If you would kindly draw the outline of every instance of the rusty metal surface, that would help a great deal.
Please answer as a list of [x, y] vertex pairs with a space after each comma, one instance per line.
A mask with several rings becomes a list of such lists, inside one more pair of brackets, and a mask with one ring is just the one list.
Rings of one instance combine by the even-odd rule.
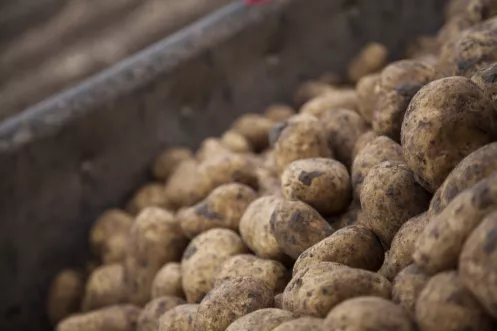
[[229, 5], [187, 28], [69, 90], [23, 112], [0, 125], [0, 171], [3, 175], [0, 185], [0, 330], [48, 330], [44, 313], [45, 296], [49, 280], [62, 267], [83, 265], [88, 253], [87, 240], [88, 229], [97, 215], [106, 208], [119, 205], [128, 198], [131, 192], [148, 179], [148, 166], [155, 154], [166, 146], [183, 145], [195, 147], [206, 136], [220, 134], [240, 113], [258, 111], [275, 101], [289, 101], [293, 90], [302, 81], [326, 71], [343, 72], [348, 59], [369, 39], [383, 42], [398, 56], [403, 44], [416, 34], [431, 32], [441, 25], [443, 1], [423, 0], [342, 1], [318, 0], [274, 0], [270, 5], [248, 9], [239, 2]]

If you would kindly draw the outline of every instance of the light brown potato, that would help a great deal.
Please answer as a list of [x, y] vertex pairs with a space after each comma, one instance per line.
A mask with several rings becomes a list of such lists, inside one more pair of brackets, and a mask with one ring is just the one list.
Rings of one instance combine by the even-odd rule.
[[416, 330], [414, 322], [406, 311], [401, 307], [384, 298], [365, 296], [350, 299], [343, 302], [335, 307], [327, 316], [323, 323], [324, 330], [357, 331], [412, 331]]
[[80, 272], [71, 269], [67, 269], [61, 271], [52, 281], [48, 292], [47, 309], [47, 314], [52, 325], [58, 324], [58, 322], [72, 314], [77, 312], [80, 308], [81, 301], [84, 294], [84, 277]]
[[455, 16], [458, 16], [465, 13], [468, 5], [471, 0], [448, 0], [446, 4], [444, 10], [444, 15], [446, 19], [448, 19]]
[[159, 183], [153, 183], [142, 186], [137, 192], [128, 204], [126, 209], [131, 215], [136, 215], [146, 208], [149, 207], [160, 207], [166, 209], [170, 209], [171, 205], [166, 194], [165, 188], [163, 184]]
[[477, 184], [459, 194], [444, 210], [443, 212], [431, 219], [419, 237], [416, 243], [413, 258], [416, 264], [425, 272], [430, 275], [447, 270], [455, 269], [458, 264], [458, 258], [462, 250], [464, 243], [473, 230], [477, 227], [485, 216], [497, 208], [497, 172], [493, 174], [477, 183]]
[[301, 317], [296, 319], [283, 323], [271, 331], [323, 331], [323, 319], [311, 317]]
[[164, 296], [162, 297], [156, 298], [151, 301], [144, 307], [139, 316], [136, 327], [136, 331], [157, 331], [160, 325], [159, 320], [162, 315], [168, 311], [180, 305], [185, 304], [184, 300], [180, 298], [172, 296]]
[[495, 140], [497, 133], [497, 113], [493, 107], [492, 102], [476, 85], [468, 79], [463, 77], [449, 77], [432, 82], [422, 88], [412, 100], [405, 115], [401, 135], [402, 144], [405, 160], [414, 174], [417, 181], [430, 192], [435, 192], [456, 165], [469, 154], [482, 146]]
[[66, 319], [61, 321], [57, 326], [56, 330], [59, 331], [135, 331], [135, 327], [141, 310], [137, 307], [132, 305], [127, 304], [125, 305], [120, 305], [103, 308], [98, 310], [86, 313], [73, 315]]
[[356, 82], [366, 75], [374, 73], [380, 70], [387, 64], [388, 56], [388, 49], [382, 44], [375, 42], [369, 42], [363, 46], [359, 53], [352, 59], [348, 66], [348, 77], [351, 82]]
[[194, 160], [185, 160], [178, 165], [175, 171], [171, 175], [166, 186], [166, 196], [174, 209], [178, 209], [182, 207], [190, 206], [200, 201], [207, 196], [210, 191], [210, 187], [204, 176], [199, 173], [198, 168], [198, 162]]
[[357, 112], [346, 109], [335, 109], [324, 113], [321, 119], [323, 121], [326, 132], [327, 132], [329, 145], [333, 152], [337, 160], [344, 164], [347, 168], [351, 167], [353, 159], [353, 152], [356, 141], [362, 134], [368, 130], [367, 124], [361, 116]]
[[275, 122], [279, 122], [284, 121], [290, 118], [291, 116], [295, 115], [295, 111], [291, 106], [284, 104], [273, 104], [266, 109], [264, 113], [264, 116]]
[[159, 327], [158, 331], [192, 331], [193, 329], [198, 307], [198, 304], [183, 304], [175, 307], [169, 310], [160, 317], [159, 322]]
[[202, 141], [197, 151], [195, 156], [198, 162], [203, 162], [207, 160], [221, 155], [230, 154], [231, 152], [230, 148], [224, 144], [223, 144], [222, 140], [217, 138], [209, 137]]
[[323, 157], [332, 157], [333, 154], [328, 145], [326, 132], [323, 125], [313, 116], [306, 114], [299, 114], [289, 119], [274, 126], [270, 134], [271, 143], [274, 147], [274, 154], [276, 169], [280, 174], [291, 162], [301, 159]]
[[495, 108], [497, 105], [497, 63], [493, 63], [487, 67], [485, 67], [474, 74], [470, 79], [476, 84], [483, 90], [484, 94], [492, 100]]
[[348, 226], [355, 225], [363, 225], [367, 218], [367, 216], [361, 208], [360, 203], [354, 200], [349, 206], [349, 207], [342, 215], [332, 217], [327, 219], [334, 229], [338, 230]]
[[380, 136], [371, 141], [363, 148], [359, 152], [353, 162], [351, 174], [352, 182], [354, 192], [354, 196], [358, 201], [360, 198], [364, 180], [372, 168], [376, 165], [386, 161], [404, 161], [403, 151], [401, 146], [389, 138], [384, 136]]
[[387, 254], [381, 274], [390, 280], [394, 279], [398, 273], [412, 263], [413, 263], [412, 256], [415, 246], [415, 242], [428, 223], [429, 219], [426, 213], [424, 213], [410, 219], [402, 225], [394, 237], [391, 244], [390, 249]]
[[470, 0], [467, 6], [464, 14], [468, 17], [471, 22], [481, 22], [486, 20], [496, 15], [497, 15], [497, 2], [494, 0]]
[[233, 231], [226, 229], [213, 229], [205, 232], [194, 238], [183, 253], [183, 257], [181, 262], [182, 284], [188, 303], [199, 303], [204, 297], [213, 287], [215, 278], [219, 271], [220, 266], [229, 258], [234, 255], [246, 253], [247, 249], [238, 235]]
[[302, 114], [307, 114], [312, 115], [319, 118], [327, 111], [335, 109], [345, 109], [358, 110], [358, 99], [356, 91], [353, 89], [343, 88], [345, 89], [336, 89], [320, 95], [312, 99], [307, 102], [301, 107], [299, 112]]
[[158, 271], [153, 280], [152, 285], [151, 294], [153, 299], [164, 296], [173, 296], [181, 298], [185, 297], [182, 286], [182, 282], [181, 265], [180, 263], [170, 262], [172, 263], [167, 263]]
[[461, 279], [464, 284], [473, 294], [479, 301], [486, 310], [494, 319], [497, 318], [497, 289], [496, 285], [497, 281], [497, 272], [496, 267], [497, 255], [496, 251], [497, 241], [497, 213], [493, 212], [486, 217], [478, 227], [474, 230], [465, 243], [459, 259], [459, 270]]
[[399, 230], [403, 224], [411, 218], [424, 212], [428, 209], [431, 196], [427, 191], [416, 182], [413, 172], [410, 170], [406, 163], [395, 161], [386, 161], [375, 166], [370, 170], [363, 183], [361, 194], [361, 205], [368, 217], [366, 226], [374, 232], [387, 247], [389, 247], [395, 235]]
[[116, 209], [105, 211], [96, 221], [90, 231], [90, 243], [92, 250], [98, 258], [99, 257], [103, 264], [119, 263], [123, 261], [125, 255], [129, 232], [133, 222], [133, 218], [128, 214], [123, 211]]
[[223, 282], [239, 277], [251, 277], [263, 280], [267, 283], [274, 293], [281, 293], [289, 280], [289, 274], [284, 265], [276, 261], [267, 259], [263, 259], [247, 254], [240, 254], [227, 259], [220, 267], [214, 282], [214, 287], [220, 286]]
[[221, 143], [225, 146], [231, 151], [235, 153], [247, 153], [251, 152], [252, 148], [250, 144], [246, 138], [238, 132], [232, 131], [226, 131], [221, 138]]
[[127, 289], [124, 280], [124, 269], [122, 265], [118, 264], [112, 264], [108, 265], [105, 265], [94, 270], [91, 275], [90, 275], [86, 284], [85, 294], [82, 306], [82, 311], [84, 312], [118, 304], [126, 303], [127, 297]]
[[233, 322], [225, 331], [245, 331], [249, 330], [254, 331], [272, 331], [276, 327], [287, 321], [294, 319], [294, 315], [287, 311], [279, 309], [273, 308], [266, 308], [257, 310], [242, 317]]
[[262, 258], [266, 258], [280, 261], [284, 259], [284, 252], [281, 250], [275, 237], [271, 231], [270, 224], [271, 216], [278, 203], [284, 199], [282, 197], [274, 196], [265, 196], [253, 201], [247, 208], [240, 221], [239, 228], [240, 235], [247, 246], [258, 256]]
[[497, 143], [491, 143], [480, 148], [465, 157], [451, 172], [437, 191], [431, 201], [429, 211], [431, 216], [437, 215], [458, 195], [465, 190], [491, 174], [492, 172], [497, 171]]
[[166, 263], [175, 261], [179, 261], [188, 241], [184, 236], [178, 223], [172, 214], [165, 210], [155, 207], [150, 207], [143, 210], [136, 219], [131, 229], [129, 243], [124, 265], [124, 277], [125, 283], [129, 291], [129, 302], [142, 306], [149, 301], [151, 297], [151, 286], [156, 273]]
[[232, 323], [239, 318], [259, 309], [268, 308], [273, 305], [273, 294], [271, 290], [264, 281], [250, 277], [243, 277], [227, 281], [212, 290], [202, 301], [199, 305], [196, 318], [194, 331], [224, 331]]
[[365, 121], [369, 124], [372, 122], [373, 117], [378, 96], [380, 76], [380, 74], [376, 73], [374, 74], [366, 75], [359, 80], [356, 85], [356, 90], [358, 102], [358, 111], [362, 116]]
[[288, 200], [299, 200], [305, 202], [315, 209], [322, 215], [326, 216], [339, 214], [347, 209], [351, 199], [351, 192], [350, 177], [346, 167], [339, 162], [332, 159], [320, 158], [314, 158], [295, 161], [288, 165], [281, 176], [282, 192], [284, 197]]
[[244, 136], [256, 152], [259, 152], [263, 150], [268, 147], [269, 143], [268, 136], [271, 129], [275, 123], [274, 121], [260, 114], [244, 114], [235, 121], [230, 129]]
[[358, 137], [354, 146], [352, 153], [352, 161], [354, 161], [359, 152], [368, 144], [379, 136], [378, 134], [371, 130], [369, 130], [364, 133]]
[[268, 170], [267, 168], [259, 167], [256, 170], [256, 175], [257, 175], [259, 191], [258, 190], [259, 196], [282, 195], [281, 188], [281, 182], [279, 176], [275, 174], [272, 170]]
[[192, 159], [193, 155], [192, 151], [188, 148], [184, 147], [168, 148], [160, 154], [155, 160], [152, 167], [152, 172], [155, 179], [165, 181], [167, 180], [181, 162], [185, 160]]
[[245, 185], [237, 183], [229, 183], [218, 187], [211, 192], [204, 200], [189, 208], [178, 213], [178, 219], [184, 234], [189, 238], [193, 238], [199, 234], [213, 228], [225, 228], [237, 231], [240, 220], [249, 204], [258, 197], [256, 192], [249, 187]]
[[415, 305], [419, 295], [430, 278], [425, 274], [415, 265], [411, 264], [398, 273], [393, 282], [392, 297], [392, 301], [403, 307], [414, 316], [415, 312]]
[[353, 225], [341, 229], [319, 242], [309, 248], [300, 255], [294, 265], [293, 270], [293, 275], [295, 275], [301, 270], [313, 264], [324, 262], [336, 262], [351, 267], [373, 271], [377, 271], [383, 263], [384, 255], [384, 251], [381, 243], [374, 233], [365, 227], [360, 225]]
[[336, 88], [326, 82], [318, 81], [308, 81], [301, 84], [297, 89], [295, 93], [293, 98], [296, 105], [300, 107], [309, 101], [313, 99], [329, 92], [335, 92]]
[[429, 280], [420, 294], [416, 304], [415, 315], [420, 331], [457, 331], [472, 330], [485, 331], [495, 330], [491, 318], [487, 316], [480, 305], [471, 294], [463, 285], [456, 271], [451, 271], [442, 273], [436, 275]]
[[275, 295], [274, 300], [274, 307], [278, 309], [282, 309], [282, 298], [283, 294], [282, 293], [278, 293], [280, 294]]
[[385, 278], [373, 272], [348, 267], [337, 263], [329, 262], [321, 262], [302, 269], [294, 276], [285, 289], [283, 293], [283, 309], [299, 314], [317, 317], [325, 317], [335, 306], [348, 299], [360, 296], [377, 296], [389, 299], [391, 292], [391, 283]]
[[276, 206], [271, 216], [270, 223], [271, 230], [281, 250], [286, 254], [295, 259], [308, 248], [332, 234], [334, 230], [318, 212], [308, 205], [300, 201], [279, 201]]

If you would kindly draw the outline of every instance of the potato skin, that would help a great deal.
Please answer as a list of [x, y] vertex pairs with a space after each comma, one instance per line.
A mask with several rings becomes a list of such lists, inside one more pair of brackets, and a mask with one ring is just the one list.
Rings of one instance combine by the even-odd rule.
[[171, 205], [169, 201], [163, 184], [161, 183], [152, 183], [143, 186], [140, 188], [128, 204], [127, 208], [126, 208], [129, 213], [133, 215], [136, 215], [146, 208], [149, 207], [160, 207], [166, 209], [170, 209]]
[[250, 277], [243, 277], [226, 281], [219, 286], [215, 288], [203, 299], [199, 305], [196, 318], [194, 331], [224, 331], [233, 322], [239, 318], [259, 309], [268, 308], [273, 305], [273, 293], [264, 281]]
[[306, 114], [316, 116], [314, 117], [320, 118], [326, 111], [336, 109], [344, 109], [357, 110], [358, 106], [358, 100], [356, 91], [354, 89], [344, 88], [336, 89], [322, 94], [312, 99], [307, 102], [301, 107], [299, 112], [302, 114]]
[[299, 86], [294, 94], [294, 103], [299, 107], [303, 106], [303, 105], [311, 100], [316, 98], [324, 94], [336, 91], [336, 87], [332, 86], [327, 82], [320, 81], [316, 81], [310, 80], [312, 81], [307, 81], [303, 83]]
[[356, 85], [356, 90], [358, 101], [358, 111], [366, 122], [369, 124], [371, 124], [373, 117], [378, 96], [378, 92], [379, 88], [378, 85], [380, 80], [380, 76], [379, 72], [374, 74], [366, 75], [359, 80]]
[[213, 228], [225, 228], [237, 231], [240, 220], [245, 210], [251, 202], [257, 198], [256, 192], [248, 186], [237, 183], [229, 183], [218, 187], [211, 192], [204, 200], [186, 210], [181, 211], [177, 216], [184, 234], [188, 237], [192, 238], [203, 232]]
[[124, 280], [124, 267], [120, 264], [112, 264], [110, 265], [105, 265], [94, 270], [87, 280], [85, 294], [82, 306], [82, 311], [84, 312], [122, 303], [126, 303], [127, 295], [127, 289]]
[[497, 63], [494, 63], [484, 68], [474, 74], [470, 79], [481, 88], [486, 96], [490, 98], [493, 101], [494, 107], [497, 105]]
[[295, 115], [295, 111], [291, 106], [284, 104], [273, 104], [266, 109], [264, 113], [264, 116], [271, 120], [275, 122], [279, 122], [284, 121], [291, 117], [291, 116]]
[[152, 172], [155, 179], [159, 180], [166, 181], [176, 168], [182, 161], [187, 160], [193, 158], [193, 153], [189, 148], [183, 147], [178, 147], [174, 148], [167, 149], [160, 154], [155, 160], [152, 167]]
[[416, 302], [421, 292], [430, 278], [425, 274], [415, 265], [411, 264], [398, 273], [393, 282], [392, 297], [392, 301], [403, 307], [414, 316]]
[[152, 283], [152, 287], [151, 294], [153, 299], [164, 296], [173, 296], [181, 298], [185, 297], [182, 286], [182, 282], [181, 265], [180, 263], [170, 262], [172, 263], [166, 263], [156, 274]]
[[316, 263], [325, 262], [336, 262], [351, 267], [373, 271], [377, 271], [383, 262], [384, 256], [384, 251], [381, 243], [374, 233], [365, 227], [360, 225], [352, 225], [341, 229], [335, 232], [330, 236], [310, 247], [299, 256], [293, 267], [293, 275], [295, 275], [304, 268]]
[[352, 268], [332, 262], [321, 262], [302, 269], [296, 273], [283, 292], [283, 309], [299, 314], [317, 317], [324, 317], [338, 304], [350, 298], [369, 295], [390, 298], [391, 290], [391, 283], [385, 278], [373, 272]]
[[270, 119], [260, 114], [244, 114], [235, 121], [230, 129], [245, 137], [256, 152], [262, 151], [267, 147], [269, 143], [268, 138], [269, 132], [275, 123]]
[[279, 262], [267, 259], [262, 259], [249, 254], [240, 254], [230, 258], [223, 263], [220, 268], [215, 279], [214, 286], [215, 287], [230, 279], [242, 277], [251, 277], [265, 281], [273, 291], [275, 293], [281, 293], [288, 282], [289, 274], [284, 265]]
[[459, 259], [459, 270], [461, 279], [464, 284], [473, 294], [479, 301], [485, 309], [493, 318], [497, 318], [497, 291], [495, 286], [497, 275], [496, 267], [497, 256], [495, 248], [497, 242], [495, 238], [497, 231], [497, 213], [493, 212], [486, 217], [478, 227], [474, 230], [465, 243]]
[[184, 236], [178, 223], [172, 214], [165, 210], [155, 207], [148, 207], [139, 214], [132, 226], [129, 239], [128, 250], [124, 264], [124, 280], [129, 292], [129, 302], [139, 305], [143, 305], [148, 302], [151, 296], [151, 286], [156, 273], [165, 263], [176, 261], [180, 260], [181, 255], [187, 244], [187, 240]]
[[49, 289], [47, 303], [47, 314], [52, 325], [54, 325], [71, 314], [76, 313], [80, 308], [81, 300], [84, 294], [84, 277], [80, 272], [70, 269], [60, 271], [53, 280]]
[[375, 42], [370, 42], [363, 46], [363, 47], [357, 55], [351, 61], [348, 66], [348, 77], [351, 82], [356, 82], [363, 77], [367, 75], [381, 70], [383, 66], [387, 63], [388, 57], [388, 49], [382, 44]]
[[347, 208], [351, 199], [351, 195], [350, 176], [345, 166], [339, 162], [331, 159], [319, 158], [314, 158], [295, 161], [288, 165], [281, 176], [282, 192], [284, 197], [288, 200], [299, 200], [305, 202], [315, 209], [322, 215], [326, 216], [339, 214]]
[[252, 151], [252, 147], [248, 141], [244, 136], [237, 132], [228, 130], [224, 133], [221, 138], [221, 143], [231, 151], [235, 153], [247, 153]]
[[246, 253], [247, 249], [238, 235], [233, 231], [226, 229], [213, 229], [205, 232], [194, 238], [183, 253], [183, 257], [181, 262], [182, 284], [188, 303], [199, 303], [208, 292], [212, 289], [215, 278], [223, 262], [233, 255]]
[[427, 210], [430, 200], [431, 195], [420, 186], [416, 181], [413, 173], [409, 168], [406, 163], [394, 161], [386, 161], [375, 166], [370, 170], [363, 183], [361, 194], [361, 204], [363, 209], [368, 216], [366, 226], [370, 228], [380, 239], [389, 248], [395, 235], [402, 225], [411, 218]]
[[352, 152], [352, 161], [354, 161], [359, 152], [360, 151], [368, 144], [376, 138], [380, 136], [373, 131], [371, 130], [365, 132], [361, 135], [357, 139]]
[[136, 331], [157, 331], [159, 327], [159, 320], [162, 315], [168, 311], [175, 307], [186, 303], [183, 299], [171, 296], [165, 296], [156, 298], [149, 302], [143, 309], [140, 314], [137, 322]]
[[405, 115], [402, 127], [401, 138], [405, 158], [417, 181], [426, 189], [431, 192], [435, 192], [455, 166], [465, 157], [472, 152], [495, 139], [497, 131], [497, 115], [489, 98], [485, 96], [478, 86], [465, 77], [450, 77], [437, 80], [423, 87], [412, 100]]
[[56, 327], [56, 331], [135, 331], [136, 322], [140, 313], [140, 309], [133, 305], [125, 304], [127, 305], [119, 305], [103, 308], [92, 312], [74, 315], [60, 322]]
[[330, 330], [353, 331], [359, 330], [376, 331], [412, 331], [416, 330], [409, 314], [401, 307], [384, 298], [365, 296], [350, 299], [343, 302], [335, 307], [326, 317], [323, 324], [324, 329]]
[[323, 323], [323, 319], [312, 317], [302, 317], [286, 322], [273, 329], [273, 331], [322, 331]]
[[244, 331], [248, 330], [255, 331], [272, 331], [276, 327], [281, 324], [287, 321], [294, 319], [294, 315], [287, 311], [279, 309], [271, 308], [264, 308], [266, 309], [261, 309], [248, 314], [238, 319], [231, 324], [225, 331]]
[[429, 280], [420, 294], [416, 304], [416, 320], [421, 331], [456, 331], [471, 330], [486, 331], [494, 330], [492, 320], [486, 315], [479, 304], [468, 290], [463, 285], [456, 271], [450, 271], [437, 274]]
[[159, 327], [158, 331], [189, 331], [193, 330], [193, 324], [195, 320], [198, 308], [198, 304], [184, 304], [175, 307], [169, 310], [160, 317], [159, 322]]
[[300, 201], [279, 201], [276, 206], [271, 216], [270, 223], [271, 231], [275, 238], [281, 250], [292, 258], [297, 259], [300, 254], [305, 250], [333, 233], [333, 229], [325, 219], [320, 216], [318, 212], [308, 205]]
[[199, 163], [195, 160], [188, 159], [180, 163], [172, 173], [166, 185], [166, 196], [174, 209], [178, 209], [185, 206], [190, 206], [200, 201], [210, 192], [210, 188], [204, 177], [199, 173], [198, 169]]

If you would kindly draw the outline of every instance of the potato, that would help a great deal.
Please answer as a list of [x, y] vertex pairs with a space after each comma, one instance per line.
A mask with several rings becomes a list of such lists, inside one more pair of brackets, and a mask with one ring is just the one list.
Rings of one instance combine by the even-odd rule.
[[170, 212], [156, 207], [150, 207], [143, 210], [136, 219], [131, 229], [127, 252], [124, 265], [124, 280], [129, 292], [129, 301], [134, 304], [142, 306], [151, 299], [151, 286], [156, 273], [165, 264], [169, 262], [178, 261], [187, 244], [187, 240], [184, 236], [178, 223]]
[[294, 116], [289, 120], [280, 123], [275, 126], [271, 132], [270, 137], [271, 143], [274, 147], [274, 154], [276, 169], [280, 174], [291, 162], [301, 159], [323, 157], [332, 157], [332, 152], [329, 148], [325, 129], [318, 119], [310, 115], [304, 114]]
[[301, 317], [296, 319], [289, 321], [283, 323], [271, 331], [322, 331], [323, 320], [319, 318], [309, 317]]
[[165, 189], [168, 200], [175, 209], [186, 206], [190, 206], [202, 200], [210, 191], [210, 187], [204, 176], [199, 173], [197, 160], [185, 160], [178, 165], [171, 175]]
[[388, 49], [382, 44], [375, 42], [369, 42], [363, 46], [359, 53], [351, 61], [348, 66], [348, 77], [351, 82], [356, 82], [366, 75], [374, 73], [382, 69], [386, 65], [388, 58]]
[[428, 223], [429, 219], [426, 213], [424, 213], [410, 219], [402, 225], [394, 237], [384, 263], [386, 265], [382, 268], [383, 272], [382, 275], [392, 281], [398, 273], [412, 263], [413, 263], [412, 256], [415, 246], [415, 242]]
[[427, 274], [432, 275], [438, 272], [457, 268], [458, 258], [462, 250], [464, 243], [473, 230], [477, 227], [485, 216], [497, 208], [497, 173], [494, 172], [491, 176], [482, 180], [472, 187], [458, 195], [444, 210], [442, 213], [431, 219], [419, 237], [416, 243], [413, 258], [416, 264]]
[[232, 152], [237, 153], [246, 153], [251, 152], [252, 148], [250, 144], [246, 138], [238, 132], [232, 131], [226, 131], [221, 138], [221, 143], [226, 147]]
[[338, 216], [328, 218], [328, 221], [332, 226], [335, 230], [341, 229], [348, 226], [355, 225], [362, 225], [366, 220], [367, 216], [361, 208], [360, 203], [353, 201], [349, 206], [349, 208], [342, 214]]
[[229, 325], [239, 318], [259, 309], [268, 308], [273, 305], [273, 293], [269, 287], [264, 281], [250, 277], [243, 277], [230, 280], [223, 283], [218, 287], [214, 288], [200, 303], [197, 312], [194, 331], [225, 331]]
[[274, 307], [278, 309], [282, 309], [282, 298], [283, 294], [281, 293], [274, 296]]
[[478, 227], [474, 230], [465, 243], [459, 259], [459, 269], [461, 281], [474, 295], [493, 318], [497, 318], [497, 289], [496, 285], [497, 281], [497, 272], [496, 267], [497, 255], [495, 250], [497, 242], [496, 238], [497, 230], [497, 213], [493, 212], [486, 217]]
[[389, 247], [395, 235], [402, 225], [411, 218], [427, 210], [430, 200], [431, 195], [420, 186], [416, 181], [413, 173], [409, 168], [406, 163], [395, 161], [386, 161], [375, 166], [370, 170], [363, 183], [361, 194], [361, 201], [362, 207], [368, 217], [366, 225], [372, 230], [387, 247]]
[[122, 262], [124, 259], [129, 232], [133, 222], [133, 218], [129, 214], [117, 209], [112, 209], [103, 213], [95, 222], [90, 231], [90, 244], [93, 252], [99, 257], [103, 264], [109, 264]]
[[237, 231], [240, 220], [245, 210], [251, 202], [257, 198], [257, 194], [249, 187], [245, 185], [237, 183], [231, 183], [219, 186], [215, 189], [202, 201], [186, 210], [179, 212], [177, 216], [184, 234], [188, 237], [192, 238], [203, 232], [213, 228], [225, 228]]
[[264, 113], [264, 116], [271, 120], [275, 122], [279, 122], [284, 121], [288, 119], [292, 116], [295, 115], [295, 111], [291, 106], [283, 104], [273, 104], [266, 109]]
[[430, 278], [425, 274], [415, 265], [411, 264], [398, 273], [393, 282], [392, 297], [392, 301], [398, 304], [404, 308], [414, 316], [415, 312], [415, 305], [419, 295]]
[[184, 304], [175, 307], [169, 310], [165, 313], [159, 318], [159, 327], [158, 331], [189, 331], [193, 330], [194, 322], [197, 314], [198, 304]]
[[248, 113], [243, 115], [236, 120], [231, 127], [231, 131], [232, 130], [244, 136], [256, 152], [261, 151], [268, 147], [269, 143], [268, 136], [271, 129], [275, 123], [274, 121], [260, 114], [252, 114]]
[[186, 303], [184, 300], [180, 298], [172, 296], [164, 296], [162, 297], [156, 298], [149, 302], [143, 309], [140, 314], [137, 322], [136, 331], [157, 331], [159, 328], [159, 320], [162, 315], [175, 307]]
[[373, 131], [369, 130], [359, 136], [354, 145], [352, 153], [352, 161], [354, 161], [358, 153], [368, 144], [376, 138], [380, 136]]
[[405, 115], [402, 127], [401, 140], [405, 158], [417, 181], [430, 192], [435, 192], [455, 166], [470, 153], [482, 146], [495, 140], [497, 132], [497, 114], [490, 99], [483, 94], [476, 84], [463, 77], [449, 77], [432, 82], [422, 88], [412, 100]]
[[458, 195], [463, 191], [488, 176], [493, 172], [497, 170], [497, 143], [491, 143], [478, 149], [467, 156], [452, 170], [434, 196], [431, 201], [429, 210], [431, 215], [437, 215]]
[[470, 21], [475, 22], [481, 22], [490, 18], [497, 15], [497, 2], [494, 0], [470, 0], [467, 6], [465, 14], [466, 14]]
[[358, 110], [358, 98], [357, 94], [355, 90], [346, 88], [347, 89], [336, 89], [332, 91], [325, 93], [314, 98], [305, 103], [300, 109], [300, 114], [305, 114], [312, 115], [319, 118], [327, 111], [335, 109], [341, 109], [341, 108], [354, 110]]
[[413, 321], [407, 312], [401, 307], [384, 298], [367, 296], [363, 296], [347, 300], [336, 306], [327, 316], [323, 324], [324, 329], [329, 330], [352, 331], [360, 330], [369, 331], [412, 331], [416, 330]]
[[444, 15], [446, 19], [463, 14], [465, 14], [468, 5], [471, 0], [448, 0], [446, 4], [444, 10]]
[[192, 151], [188, 148], [182, 147], [173, 148], [167, 149], [158, 156], [155, 160], [152, 167], [152, 173], [156, 180], [166, 181], [173, 172], [182, 161], [192, 159], [193, 155]]
[[310, 247], [299, 256], [293, 267], [293, 275], [295, 275], [301, 270], [313, 264], [324, 262], [336, 262], [350, 267], [363, 269], [373, 271], [377, 271], [383, 263], [384, 255], [384, 251], [380, 241], [373, 232], [361, 225], [351, 225], [337, 231], [330, 236]]
[[334, 230], [319, 214], [318, 212], [308, 205], [300, 201], [279, 201], [276, 206], [271, 216], [270, 223], [271, 230], [281, 250], [286, 254], [295, 259], [308, 248], [332, 234]]
[[321, 119], [323, 123], [328, 136], [329, 145], [333, 152], [337, 160], [344, 164], [348, 169], [352, 164], [354, 147], [357, 140], [368, 128], [367, 124], [361, 116], [354, 111], [346, 109], [334, 109], [324, 113]]
[[181, 298], [185, 297], [182, 286], [182, 282], [181, 265], [180, 263], [170, 262], [172, 263], [166, 263], [156, 274], [152, 283], [151, 295], [153, 299], [164, 296], [173, 296]]
[[238, 319], [231, 324], [225, 331], [272, 331], [276, 327], [287, 321], [294, 319], [294, 315], [287, 311], [279, 309], [271, 308], [264, 308], [266, 309], [261, 309], [248, 314]]
[[61, 271], [52, 281], [48, 292], [47, 309], [47, 314], [52, 325], [54, 325], [68, 316], [76, 312], [80, 309], [81, 300], [84, 294], [84, 277], [80, 272], [71, 269], [67, 269]]
[[497, 63], [492, 63], [492, 64], [476, 72], [470, 79], [481, 88], [486, 96], [491, 99], [495, 108], [497, 105]]
[[133, 305], [128, 304], [124, 305], [119, 305], [103, 308], [92, 312], [74, 315], [60, 322], [57, 326], [56, 330], [59, 331], [135, 331], [135, 327], [140, 313], [140, 309]]
[[391, 291], [391, 284], [387, 279], [373, 272], [352, 268], [332, 262], [321, 262], [302, 269], [296, 273], [283, 292], [283, 308], [297, 314], [308, 315], [318, 317], [325, 317], [335, 306], [348, 299], [355, 297], [368, 295], [389, 298]]
[[278, 243], [275, 237], [271, 231], [270, 224], [271, 216], [278, 203], [284, 199], [282, 197], [274, 196], [266, 196], [257, 199], [248, 206], [239, 223], [239, 230], [241, 237], [246, 245], [259, 257], [276, 260], [280, 261], [284, 259], [284, 254], [278, 245]]
[[85, 294], [82, 306], [82, 311], [84, 312], [118, 304], [126, 303], [127, 295], [127, 289], [124, 280], [124, 269], [122, 265], [118, 264], [110, 264], [98, 268], [92, 272], [86, 284]]
[[339, 214], [348, 208], [351, 198], [351, 193], [350, 176], [345, 166], [337, 161], [331, 159], [319, 158], [296, 160], [288, 165], [281, 176], [282, 192], [284, 197], [289, 200], [299, 200], [308, 204], [317, 210], [322, 215], [326, 216]]
[[259, 196], [282, 195], [281, 190], [281, 182], [279, 176], [273, 173], [273, 171], [259, 166], [256, 170], [256, 174], [258, 182], [259, 190]]
[[429, 280], [421, 292], [417, 301], [415, 310], [416, 320], [421, 331], [461, 331], [470, 330], [487, 331], [494, 330], [492, 320], [486, 315], [481, 307], [468, 290], [463, 285], [456, 271], [451, 271], [442, 273], [436, 275]]
[[379, 84], [380, 78], [380, 74], [376, 73], [374, 74], [370, 74], [363, 77], [358, 81], [356, 85], [357, 101], [358, 105], [357, 109], [367, 123], [370, 124], [372, 121], [378, 96]]
[[148, 207], [160, 207], [165, 209], [169, 209], [171, 205], [166, 194], [165, 188], [163, 184], [157, 183], [153, 183], [142, 186], [137, 192], [128, 204], [126, 211], [133, 215], [136, 215], [144, 209]]
[[231, 149], [223, 143], [221, 139], [210, 137], [202, 141], [195, 155], [198, 162], [203, 162], [207, 160], [218, 156], [227, 154], [231, 154]]
[[215, 278], [219, 271], [220, 265], [233, 255], [246, 253], [247, 250], [240, 237], [233, 231], [226, 229], [211, 229], [199, 235], [192, 240], [184, 252], [181, 264], [182, 284], [188, 303], [199, 303], [207, 293], [212, 289]]
[[329, 92], [335, 92], [336, 88], [326, 82], [318, 81], [308, 81], [301, 84], [297, 89], [294, 95], [294, 102], [299, 108], [307, 102], [313, 99]]
[[368, 143], [364, 148], [360, 150], [353, 162], [351, 174], [354, 196], [356, 199], [360, 199], [363, 182], [371, 169], [376, 165], [386, 161], [404, 161], [403, 151], [401, 146], [389, 138], [384, 136], [380, 136]]

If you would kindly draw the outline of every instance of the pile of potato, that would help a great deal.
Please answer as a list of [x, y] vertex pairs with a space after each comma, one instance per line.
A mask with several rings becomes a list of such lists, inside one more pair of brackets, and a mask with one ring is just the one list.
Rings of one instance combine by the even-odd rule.
[[406, 59], [387, 64], [388, 54], [384, 46], [371, 42], [349, 65], [349, 82], [356, 85], [330, 84], [330, 75], [302, 85], [295, 94], [295, 107], [274, 104], [262, 114], [244, 114], [219, 138], [207, 138], [195, 153], [185, 148], [172, 148], [159, 155], [152, 168], [156, 181], [141, 188], [125, 208], [106, 211], [94, 224], [89, 241], [97, 260], [86, 272], [63, 270], [51, 284], [47, 313], [58, 331], [249, 331], [293, 331], [304, 330], [357, 331], [497, 331], [497, 17], [497, 1], [487, 0], [451, 1], [446, 12], [447, 22], [436, 37], [422, 37], [409, 47]]

